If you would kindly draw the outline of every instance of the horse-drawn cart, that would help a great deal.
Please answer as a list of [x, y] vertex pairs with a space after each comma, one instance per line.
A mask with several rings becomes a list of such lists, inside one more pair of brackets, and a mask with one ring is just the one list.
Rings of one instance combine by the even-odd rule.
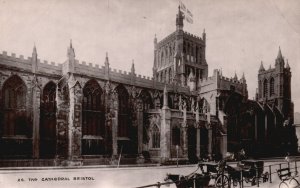
[[[177, 188], [186, 188], [191, 187], [196, 188], [200, 188], [209, 186], [209, 182], [214, 179], [214, 183], [213, 187], [228, 187], [229, 185], [229, 177], [224, 174], [225, 170], [226, 163], [225, 161], [221, 161], [219, 162], [200, 162], [196, 171], [195, 171], [189, 175], [185, 176], [183, 176], [176, 174], [168, 174], [164, 181], [172, 180], [173, 183], [175, 183]], [[197, 169], [200, 169], [200, 173], [195, 173], [199, 170]]]
[[243, 188], [243, 183], [251, 183], [252, 186], [257, 184], [260, 181], [264, 182], [268, 181], [269, 176], [268, 172], [263, 173], [264, 167], [264, 163], [263, 161], [251, 160], [242, 160], [236, 165], [238, 166], [227, 166], [227, 171], [229, 178], [235, 188], [239, 183], [241, 188], [242, 186]]

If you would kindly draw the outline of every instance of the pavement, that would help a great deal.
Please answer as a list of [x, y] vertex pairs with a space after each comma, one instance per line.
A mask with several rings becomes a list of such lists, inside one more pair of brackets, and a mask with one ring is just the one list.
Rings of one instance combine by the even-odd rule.
[[[160, 166], [155, 164], [151, 166], [123, 166], [119, 168], [113, 168], [106, 166], [92, 166], [70, 167], [50, 167], [28, 168], [30, 167], [22, 168], [21, 167], [15, 168], [0, 168], [0, 187], [8, 188], [13, 187], [32, 188], [30, 187], [53, 188], [95, 187], [99, 188], [127, 188], [138, 187], [156, 183], [159, 182], [164, 182], [167, 173], [170, 173], [183, 175], [187, 175], [193, 172], [197, 169], [197, 165], [180, 165], [179, 167], [175, 166]], [[279, 169], [279, 163], [284, 162], [282, 158], [280, 159], [270, 159], [265, 161], [265, 166], [269, 165], [273, 165], [271, 169], [272, 176], [272, 183], [268, 182], [262, 184], [258, 187], [274, 187], [278, 188], [280, 181], [276, 173], [276, 169]], [[281, 165], [282, 168], [287, 167], [287, 163]], [[291, 163], [289, 167], [293, 168], [295, 163]], [[252, 187], [249, 183], [243, 187]], [[299, 168], [300, 170], [300, 160], [297, 159]], [[265, 168], [264, 171], [269, 171], [269, 168]], [[213, 186], [213, 180], [209, 183]], [[230, 165], [235, 165], [235, 163], [230, 163]], [[176, 187], [172, 185], [168, 187]], [[162, 188], [167, 186], [161, 186]], [[253, 188], [258, 186], [252, 186]]]

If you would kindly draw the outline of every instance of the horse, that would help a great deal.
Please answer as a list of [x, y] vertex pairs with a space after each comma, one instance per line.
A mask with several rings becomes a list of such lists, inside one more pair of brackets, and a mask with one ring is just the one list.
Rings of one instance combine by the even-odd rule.
[[167, 174], [165, 180], [165, 181], [170, 180], [174, 182], [177, 188], [202, 188], [209, 185], [210, 177], [211, 176], [207, 175], [195, 173], [193, 173], [187, 176], [184, 176], [176, 174]]

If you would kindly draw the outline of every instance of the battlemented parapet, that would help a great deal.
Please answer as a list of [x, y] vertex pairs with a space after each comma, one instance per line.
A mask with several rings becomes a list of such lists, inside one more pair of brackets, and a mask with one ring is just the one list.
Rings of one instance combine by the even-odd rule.
[[[18, 58], [15, 53], [13, 53], [10, 55], [8, 55], [6, 51], [3, 51], [1, 55], [0, 53], [0, 65], [2, 65], [8, 68], [14, 68], [19, 69], [26, 72], [31, 72], [32, 70], [32, 64], [33, 62], [32, 57], [28, 57], [25, 59], [23, 55], [20, 55]], [[48, 61], [44, 60], [37, 59], [37, 73], [42, 74], [48, 74], [61, 75], [62, 64], [57, 64], [53, 62], [49, 63]]]
[[184, 37], [186, 39], [190, 40], [194, 42], [204, 43], [204, 40], [200, 37], [193, 34], [189, 33], [185, 31], [184, 32], [183, 38]]
[[[99, 66], [98, 64], [86, 63], [85, 61], [79, 62], [79, 60], [75, 59], [74, 68], [74, 74], [79, 75], [86, 77], [108, 80], [118, 83], [129, 85], [134, 85], [138, 87], [153, 89], [157, 89], [162, 91], [166, 84], [171, 92], [174, 87], [171, 83], [167, 83], [154, 80], [148, 76], [144, 76], [137, 74], [125, 71], [113, 69], [109, 67], [108, 72], [105, 71], [105, 66]], [[11, 69], [20, 70], [28, 73], [33, 74], [32, 70], [33, 60], [32, 56], [25, 59], [23, 55], [17, 56], [14, 52], [10, 55], [4, 50], [0, 55], [0, 66], [4, 66], [4, 68]], [[44, 60], [37, 59], [37, 63], [36, 74], [42, 75], [46, 75], [52, 77], [62, 77], [64, 73], [63, 69], [68, 69], [66, 68], [68, 61], [63, 62], [65, 63], [59, 64], [55, 63]], [[175, 88], [179, 92], [189, 92], [188, 88], [179, 86]], [[66, 75], [67, 70], [65, 71]]]

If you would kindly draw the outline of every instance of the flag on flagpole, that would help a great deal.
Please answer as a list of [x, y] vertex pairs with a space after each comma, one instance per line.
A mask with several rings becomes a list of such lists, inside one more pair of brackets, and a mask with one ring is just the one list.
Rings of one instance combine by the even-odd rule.
[[180, 6], [179, 4], [181, 12], [184, 14], [184, 18], [187, 22], [192, 24], [193, 22], [193, 15], [189, 9], [187, 9], [185, 5], [180, 1], [179, 0]]
[[183, 12], [186, 12], [186, 8], [184, 4], [180, 1], [179, 0], [180, 4], [180, 7]]

